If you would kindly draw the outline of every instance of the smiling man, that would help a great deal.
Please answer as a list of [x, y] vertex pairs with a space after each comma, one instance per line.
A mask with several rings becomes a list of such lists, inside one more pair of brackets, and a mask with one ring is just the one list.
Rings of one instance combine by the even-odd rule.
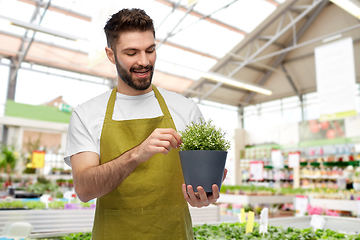
[[195, 103], [178, 94], [151, 85], [156, 58], [155, 33], [152, 19], [141, 9], [124, 9], [111, 16], [104, 28], [107, 40], [106, 54], [110, 62], [114, 64], [118, 72], [117, 87], [82, 104], [75, 108], [70, 120], [65, 157], [65, 162], [72, 167], [75, 190], [79, 199], [85, 202], [97, 198], [92, 239], [158, 239], [193, 239], [192, 224], [187, 202], [192, 206], [197, 207], [207, 206], [217, 200], [219, 193], [217, 185], [213, 185], [213, 194], [208, 197], [202, 187], [197, 188], [199, 195], [195, 196], [192, 186], [185, 186], [182, 174], [178, 151], [182, 141], [179, 132], [192, 122], [198, 122], [203, 116]]

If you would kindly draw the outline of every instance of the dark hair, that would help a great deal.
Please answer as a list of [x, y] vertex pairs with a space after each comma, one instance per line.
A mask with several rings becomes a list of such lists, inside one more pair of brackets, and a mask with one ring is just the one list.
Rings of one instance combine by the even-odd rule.
[[108, 20], [104, 28], [105, 34], [106, 34], [107, 42], [108, 47], [114, 50], [118, 39], [119, 39], [121, 33], [125, 32], [136, 31], [142, 32], [152, 30], [155, 38], [155, 31], [153, 21], [146, 13], [144, 10], [134, 8], [132, 9], [123, 9], [116, 13], [111, 16]]

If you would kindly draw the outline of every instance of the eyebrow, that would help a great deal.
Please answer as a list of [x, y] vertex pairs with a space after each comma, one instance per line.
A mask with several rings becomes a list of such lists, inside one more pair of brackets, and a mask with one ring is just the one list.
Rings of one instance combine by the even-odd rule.
[[[137, 51], [140, 49], [132, 48], [126, 48], [122, 50], [122, 52], [127, 51]], [[149, 46], [146, 50], [156, 47], [156, 44], [152, 44], [154, 45]]]

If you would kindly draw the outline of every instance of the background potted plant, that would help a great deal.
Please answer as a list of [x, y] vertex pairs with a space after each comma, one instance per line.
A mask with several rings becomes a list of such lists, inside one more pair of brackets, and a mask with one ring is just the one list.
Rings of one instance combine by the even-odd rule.
[[192, 185], [194, 192], [197, 192], [197, 187], [201, 185], [208, 194], [212, 193], [212, 185], [217, 184], [220, 190], [223, 178], [223, 175], [225, 167], [227, 152], [230, 147], [230, 141], [225, 139], [226, 132], [212, 124], [212, 120], [207, 121], [201, 120], [197, 123], [193, 122], [187, 126], [185, 130], [180, 132], [183, 142], [180, 147], [180, 152], [179, 152], [182, 169], [185, 182], [186, 185]]

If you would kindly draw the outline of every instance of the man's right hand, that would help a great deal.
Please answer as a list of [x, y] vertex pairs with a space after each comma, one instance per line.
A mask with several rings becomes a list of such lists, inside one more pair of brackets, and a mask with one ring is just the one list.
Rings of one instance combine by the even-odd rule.
[[175, 149], [179, 147], [182, 142], [181, 136], [174, 129], [170, 128], [159, 128], [155, 129], [149, 137], [139, 145], [132, 150], [134, 150], [133, 154], [135, 154], [135, 158], [137, 159], [139, 163], [144, 162], [151, 158], [154, 154], [159, 153], [166, 154], [173, 148]]

